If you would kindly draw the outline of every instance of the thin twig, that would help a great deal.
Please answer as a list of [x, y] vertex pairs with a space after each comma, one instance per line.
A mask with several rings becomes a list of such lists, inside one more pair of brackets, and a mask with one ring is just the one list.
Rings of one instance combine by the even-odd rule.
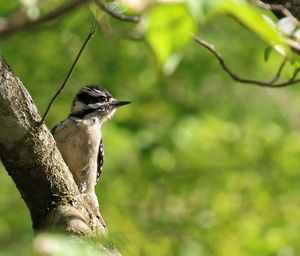
[[296, 78], [300, 71], [300, 67], [296, 69], [295, 70], [292, 77], [291, 77], [289, 81], [292, 81]]
[[268, 9], [266, 10], [281, 12], [283, 16], [290, 18], [291, 22], [296, 26], [298, 27], [300, 26], [300, 22], [299, 21], [284, 5], [280, 4], [275, 4], [265, 3], [261, 1], [257, 1], [255, 5], [261, 8]]
[[274, 78], [268, 83], [273, 84], [280, 78], [283, 68], [284, 69], [285, 64], [287, 63], [287, 59], [285, 57], [284, 59], [279, 67], [279, 68]]
[[[300, 21], [293, 15], [289, 9], [282, 4], [276, 4], [266, 3], [262, 1], [258, 0], [253, 3], [257, 6], [257, 7], [269, 10], [276, 14], [276, 12], [280, 12], [283, 16], [289, 18], [289, 19], [297, 29], [298, 28], [300, 27]], [[293, 51], [299, 54], [300, 52], [300, 45], [298, 41], [287, 37], [287, 38], [284, 39], [289, 46], [290, 46]]]
[[93, 23], [91, 30], [84, 43], [78, 53], [67, 75], [65, 79], [62, 84], [57, 91], [50, 101], [49, 105], [48, 105], [46, 110], [44, 114], [40, 123], [40, 125], [42, 125], [46, 119], [49, 111], [51, 107], [55, 100], [59, 95], [65, 87], [73, 71], [76, 66], [81, 55], [87, 45], [91, 39], [95, 34], [96, 30], [96, 25], [97, 24]]
[[100, 9], [107, 13], [113, 17], [119, 20], [124, 21], [136, 23], [139, 22], [140, 18], [137, 16], [131, 16], [125, 15], [121, 13], [118, 13], [114, 11], [109, 8], [108, 7], [102, 0], [95, 0], [96, 5], [98, 5]]
[[64, 4], [42, 16], [35, 20], [31, 20], [29, 19], [25, 16], [16, 15], [16, 13], [15, 13], [10, 17], [2, 21], [2, 25], [0, 29], [0, 39], [4, 39], [7, 38], [17, 32], [26, 30], [34, 28], [39, 26], [45, 23], [60, 17], [66, 14], [71, 12], [83, 4], [84, 4], [90, 1], [88, 0], [75, 0], [70, 3]]
[[[228, 67], [220, 53], [216, 50], [214, 45], [210, 44], [204, 40], [198, 37], [194, 36], [193, 35], [194, 40], [208, 50], [216, 57], [224, 71], [234, 80], [243, 83], [250, 84], [254, 84], [262, 87], [277, 88], [290, 86], [300, 82], [300, 79], [296, 79], [296, 78], [300, 71], [296, 70], [294, 73], [293, 77], [287, 81], [279, 83], [272, 83], [264, 81], [255, 80], [242, 78], [237, 75]], [[279, 71], [278, 71], [275, 77], [275, 79], [278, 75]], [[280, 67], [282, 70], [281, 66]]]

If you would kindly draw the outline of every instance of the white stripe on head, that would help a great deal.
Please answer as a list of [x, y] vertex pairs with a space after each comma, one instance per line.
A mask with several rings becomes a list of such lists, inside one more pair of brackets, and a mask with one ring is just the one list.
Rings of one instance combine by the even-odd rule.
[[95, 103], [87, 104], [87, 108], [88, 108], [91, 109], [89, 108], [97, 109], [102, 106], [108, 104], [106, 102], [102, 103], [104, 102], [98, 102], [100, 103]]
[[95, 88], [88, 87], [84, 87], [82, 90], [82, 92], [86, 92], [92, 96], [96, 97], [101, 96], [106, 96], [105, 92], [102, 91], [102, 90]]
[[72, 106], [72, 111], [73, 113], [82, 111], [88, 109], [95, 109], [95, 110], [100, 108], [102, 106], [108, 104], [106, 103], [95, 103], [87, 104], [87, 105], [80, 101], [76, 101], [73, 107]]
[[87, 105], [80, 101], [75, 101], [75, 103], [72, 108], [72, 111], [73, 113], [82, 111], [83, 110], [87, 109]]

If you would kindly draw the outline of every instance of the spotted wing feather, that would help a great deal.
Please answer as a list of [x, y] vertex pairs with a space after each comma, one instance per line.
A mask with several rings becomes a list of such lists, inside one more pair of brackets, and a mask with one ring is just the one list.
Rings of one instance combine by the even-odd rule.
[[102, 172], [102, 170], [104, 159], [104, 148], [103, 143], [101, 138], [100, 142], [98, 154], [97, 165], [97, 183], [99, 180], [100, 176]]

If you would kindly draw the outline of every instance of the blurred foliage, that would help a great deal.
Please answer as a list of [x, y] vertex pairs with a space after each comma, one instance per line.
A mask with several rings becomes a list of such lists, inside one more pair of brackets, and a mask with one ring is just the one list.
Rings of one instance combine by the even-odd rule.
[[[177, 41], [176, 29], [170, 29], [170, 36], [161, 32], [169, 29], [170, 19], [176, 20], [187, 12], [186, 7], [175, 6], [169, 7], [181, 11], [164, 17], [163, 22], [157, 25], [161, 9], [153, 10], [149, 15], [161, 36], [161, 44], [149, 42], [153, 35], [146, 35], [147, 40], [134, 41], [126, 38], [136, 26], [100, 16], [98, 32], [83, 55], [67, 87], [51, 109], [47, 122], [49, 128], [67, 116], [74, 95], [84, 84], [97, 83], [104, 85], [117, 99], [132, 100], [132, 104], [119, 110], [113, 120], [103, 126], [105, 150], [104, 174], [97, 188], [101, 211], [108, 225], [111, 238], [124, 255], [176, 255], [183, 256], [210, 255], [214, 256], [261, 255], [294, 256], [300, 252], [299, 236], [300, 222], [300, 192], [298, 185], [300, 178], [300, 106], [299, 91], [298, 87], [276, 90], [265, 89], [233, 83], [223, 72], [214, 58], [196, 43], [188, 42], [185, 48]], [[28, 89], [41, 113], [45, 110], [49, 100], [63, 80], [77, 52], [89, 31], [91, 16], [90, 10], [86, 6], [56, 22], [28, 32], [20, 33], [0, 43], [1, 52]], [[264, 63], [264, 50], [269, 45], [226, 15], [219, 15], [206, 20], [205, 24], [196, 29], [188, 19], [178, 30], [193, 30], [216, 45], [233, 70], [247, 77], [271, 79], [283, 57], [275, 52], [268, 56], [268, 62]], [[0, 255], [32, 255], [38, 243], [33, 237], [29, 213], [14, 184], [2, 166], [0, 176]], [[155, 51], [163, 51], [166, 43], [170, 43], [168, 55], [179, 49], [182, 60], [174, 73], [164, 77], [149, 44]], [[1, 14], [13, 11], [18, 7], [18, 1], [2, 2], [0, 6]], [[204, 13], [211, 8], [207, 0], [203, 8], [194, 1], [187, 1]], [[45, 2], [49, 8], [62, 1]], [[40, 8], [41, 13], [48, 10], [45, 6]], [[287, 70], [283, 75], [287, 78], [291, 71]]]
[[166, 74], [173, 73], [181, 57], [180, 55], [182, 51], [186, 46], [186, 45], [191, 39], [191, 34], [195, 32], [196, 27], [196, 23], [186, 5], [180, 4], [174, 4], [172, 5], [162, 5], [152, 9], [147, 17], [146, 39], [156, 54], [159, 62], [164, 67], [164, 71]]

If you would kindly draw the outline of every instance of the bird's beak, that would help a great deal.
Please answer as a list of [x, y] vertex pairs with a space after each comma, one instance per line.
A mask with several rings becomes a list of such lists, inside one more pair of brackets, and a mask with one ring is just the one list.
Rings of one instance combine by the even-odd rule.
[[109, 103], [111, 106], [118, 108], [116, 107], [118, 107], [129, 104], [130, 103], [132, 102], [128, 101], [121, 101], [115, 100]]

